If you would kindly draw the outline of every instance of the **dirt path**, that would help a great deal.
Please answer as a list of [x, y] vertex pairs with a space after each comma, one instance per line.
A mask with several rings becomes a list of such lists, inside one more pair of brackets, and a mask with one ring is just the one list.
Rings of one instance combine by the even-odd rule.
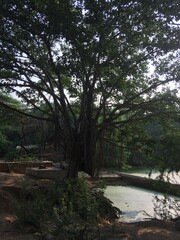
[[[118, 239], [127, 240], [180, 240], [180, 233], [175, 228], [175, 223], [171, 222], [164, 222], [153, 220], [153, 221], [133, 223], [129, 224], [124, 223], [120, 223], [112, 225], [106, 223], [100, 227], [100, 232], [102, 237], [104, 237], [100, 239], [109, 240], [120, 240]], [[13, 224], [15, 219], [13, 215], [7, 215], [3, 214], [5, 215], [0, 215], [0, 240], [38, 240], [37, 234], [33, 233], [26, 234], [24, 233], [19, 233]]]

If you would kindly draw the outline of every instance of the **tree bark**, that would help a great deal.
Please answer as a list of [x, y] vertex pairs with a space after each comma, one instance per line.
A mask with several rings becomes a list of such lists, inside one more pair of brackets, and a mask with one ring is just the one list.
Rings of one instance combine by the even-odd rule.
[[68, 176], [68, 177], [73, 178], [77, 176], [78, 172], [78, 171], [82, 171], [88, 174], [93, 177], [94, 177], [95, 172], [96, 168], [96, 131], [94, 126], [85, 127], [80, 131], [82, 132], [77, 133], [73, 136], [73, 140], [71, 141], [73, 144], [71, 148], [69, 163]]

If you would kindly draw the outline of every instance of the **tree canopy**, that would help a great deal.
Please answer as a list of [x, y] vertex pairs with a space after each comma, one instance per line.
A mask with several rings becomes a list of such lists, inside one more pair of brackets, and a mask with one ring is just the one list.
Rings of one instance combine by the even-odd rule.
[[[79, 169], [93, 175], [98, 163], [96, 153], [97, 143], [108, 132], [116, 129], [121, 132], [123, 126], [132, 122], [136, 122], [159, 115], [172, 116], [179, 114], [179, 109], [176, 104], [180, 103], [175, 91], [171, 92], [159, 87], [172, 81], [179, 83], [179, 66], [178, 61], [179, 49], [179, 22], [180, 16], [178, 0], [141, 1], [117, 0], [98, 0], [94, 1], [88, 0], [12, 0], [6, 1], [0, 0], [0, 64], [1, 68], [0, 75], [0, 88], [9, 93], [13, 92], [26, 103], [28, 107], [42, 113], [43, 118], [54, 123], [56, 133], [67, 152], [69, 160], [69, 176], [74, 177]], [[154, 74], [150, 75], [148, 71], [150, 63], [155, 69]], [[37, 117], [32, 111], [27, 114]], [[5, 103], [0, 100], [0, 105]]]

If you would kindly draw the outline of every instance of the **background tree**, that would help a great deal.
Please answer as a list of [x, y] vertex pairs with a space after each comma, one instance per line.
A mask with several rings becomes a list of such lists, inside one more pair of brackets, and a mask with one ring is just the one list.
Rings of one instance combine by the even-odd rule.
[[[0, 115], [0, 157], [10, 160], [18, 156], [18, 151], [16, 151], [16, 146], [22, 146], [22, 148], [26, 148], [27, 145], [31, 145], [39, 151], [41, 150], [45, 150], [47, 144], [55, 145], [53, 126], [43, 120], [32, 118], [27, 115], [34, 113], [33, 114], [39, 118], [44, 116], [39, 115], [35, 110], [29, 109], [26, 105], [22, 104], [17, 100], [6, 94], [0, 93], [1, 104]], [[46, 108], [43, 105], [42, 108]]]
[[[158, 107], [162, 100], [168, 103], [177, 102], [178, 98], [163, 97], [155, 92], [158, 87], [172, 81], [179, 81], [177, 50], [178, 46], [179, 28], [178, 24], [179, 14], [177, 1], [150, 1], [146, 2], [139, 0], [135, 2], [131, 1], [109, 1], [71, 0], [67, 1], [13, 0], [7, 2], [0, 0], [1, 7], [0, 50], [1, 79], [0, 86], [3, 90], [16, 93], [29, 107], [34, 108], [45, 115], [43, 119], [54, 122], [57, 135], [63, 140], [70, 161], [68, 175], [73, 178], [79, 169], [83, 170], [93, 176], [97, 166], [96, 149], [98, 140], [108, 131], [113, 131], [114, 128], [119, 129], [125, 124], [156, 116], [160, 110], [171, 113], [168, 109], [159, 109]], [[156, 75], [148, 76], [148, 65], [151, 61], [157, 68]], [[46, 104], [47, 110], [41, 109], [42, 103]]]
[[[20, 120], [20, 115], [19, 115], [15, 112], [2, 106], [1, 105], [0, 112], [0, 157], [3, 158], [9, 151], [9, 154], [8, 154], [10, 158], [15, 156], [15, 151], [12, 150], [14, 149], [16, 145], [20, 144], [21, 135], [20, 132], [20, 124], [19, 126]], [[0, 93], [0, 101], [7, 105], [12, 107], [15, 109], [19, 109], [21, 105], [18, 101], [4, 94]]]

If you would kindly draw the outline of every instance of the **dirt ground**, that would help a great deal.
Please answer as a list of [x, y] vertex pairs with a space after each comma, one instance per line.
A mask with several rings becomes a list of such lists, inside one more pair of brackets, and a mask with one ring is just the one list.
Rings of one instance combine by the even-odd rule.
[[[157, 220], [153, 220], [153, 221], [133, 223], [117, 223], [113, 225], [106, 223], [100, 226], [101, 239], [112, 240], [120, 240], [118, 239], [127, 240], [180, 240], [180, 233], [175, 228], [175, 222], [162, 222]], [[0, 216], [0, 240], [39, 240], [38, 235], [34, 233], [21, 233], [15, 228], [13, 224], [14, 218], [12, 215], [2, 214]]]
[[[102, 239], [107, 240], [120, 240], [118, 239], [127, 240], [180, 240], [180, 231], [177, 231], [175, 227], [175, 222], [164, 222], [156, 220], [141, 222], [133, 223], [120, 223], [120, 222], [113, 224], [106, 222], [98, 227], [101, 233]], [[1, 204], [0, 209], [0, 240], [39, 240], [37, 234], [33, 233], [20, 233], [14, 226], [15, 216], [14, 216], [5, 212]], [[10, 174], [0, 173], [0, 190], [2, 190], [2, 186], [11, 186], [18, 185], [24, 178], [24, 176], [20, 174]], [[64, 240], [63, 238], [60, 239]]]

